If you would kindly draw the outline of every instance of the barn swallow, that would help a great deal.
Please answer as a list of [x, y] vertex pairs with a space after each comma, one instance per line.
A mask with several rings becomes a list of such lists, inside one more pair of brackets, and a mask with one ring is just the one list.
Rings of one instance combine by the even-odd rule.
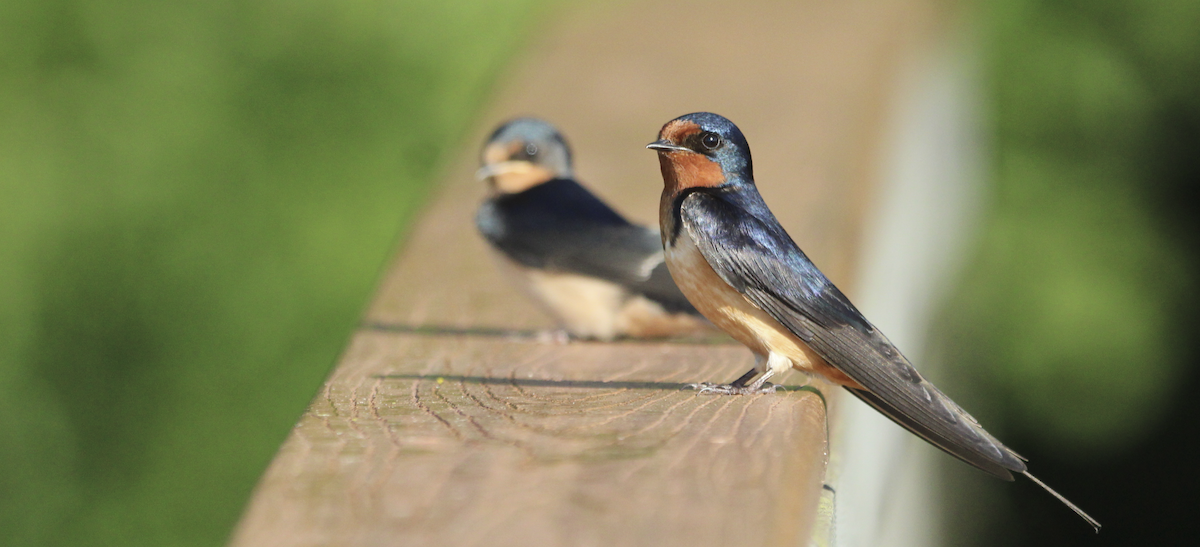
[[729, 385], [698, 384], [701, 391], [735, 394], [762, 392], [766, 380], [792, 368], [821, 375], [840, 385], [906, 429], [948, 453], [998, 478], [1013, 481], [1013, 472], [1022, 473], [1061, 501], [1099, 531], [1100, 523], [1028, 472], [1024, 459], [984, 430], [975, 419], [920, 375], [895, 346], [814, 266], [776, 219], [755, 187], [749, 145], [740, 130], [726, 118], [710, 113], [692, 113], [664, 124], [657, 140], [646, 147], [657, 151], [665, 187], [660, 200], [660, 229], [668, 267], [680, 289], [705, 317], [755, 353], [756, 365]]
[[654, 230], [629, 222], [574, 180], [570, 147], [552, 124], [534, 118], [519, 118], [499, 126], [486, 142], [477, 178], [488, 182], [489, 194], [475, 216], [478, 229], [500, 256], [502, 265], [543, 308], [573, 337], [609, 340], [619, 336], [648, 337], [713, 333], [712, 327], [693, 307], [675, 285], [665, 265], [659, 234]]

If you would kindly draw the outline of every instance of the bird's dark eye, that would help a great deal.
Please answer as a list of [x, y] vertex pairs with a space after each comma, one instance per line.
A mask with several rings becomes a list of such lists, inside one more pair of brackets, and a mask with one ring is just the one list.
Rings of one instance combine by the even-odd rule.
[[527, 156], [532, 157], [536, 156], [539, 150], [538, 146], [533, 143], [527, 143], [525, 147], [525, 152]]
[[704, 147], [710, 150], [717, 148], [721, 143], [721, 138], [718, 134], [711, 132], [706, 132], [701, 137], [701, 142]]

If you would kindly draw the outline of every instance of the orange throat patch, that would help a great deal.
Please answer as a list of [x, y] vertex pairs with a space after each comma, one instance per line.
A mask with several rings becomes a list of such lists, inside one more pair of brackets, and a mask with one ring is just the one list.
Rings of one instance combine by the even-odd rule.
[[[716, 187], [726, 183], [726, 178], [720, 164], [697, 152], [683, 151], [659, 151], [658, 155], [664, 183], [664, 191], [673, 194], [688, 188], [699, 187]], [[660, 138], [677, 144], [685, 142], [688, 138], [701, 132], [702, 128], [697, 123], [679, 120], [668, 123], [660, 132]]]
[[720, 165], [716, 162], [701, 154], [692, 152], [672, 151], [659, 153], [660, 167], [664, 182], [664, 190], [673, 193], [696, 187], [717, 187], [726, 183], [726, 178]]

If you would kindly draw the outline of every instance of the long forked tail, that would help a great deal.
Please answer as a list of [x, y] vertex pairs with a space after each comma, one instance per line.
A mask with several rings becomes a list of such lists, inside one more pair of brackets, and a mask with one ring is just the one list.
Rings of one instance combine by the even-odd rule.
[[1095, 533], [1100, 533], [1101, 524], [1073, 503], [1027, 471], [1021, 471], [1022, 474], [1040, 486], [1049, 493], [1055, 497], [1061, 502], [1072, 510], [1094, 528]]
[[[1098, 534], [1101, 527], [1100, 523], [1063, 496], [1027, 471], [1023, 457], [1006, 447], [979, 427], [977, 422], [946, 397], [926, 382], [928, 387], [952, 408], [958, 410], [965, 419], [956, 422], [967, 426], [976, 435], [974, 442], [964, 435], [957, 438], [939, 434], [925, 424], [929, 423], [915, 418], [870, 391], [846, 388], [850, 392], [906, 429], [916, 434], [949, 454], [994, 476], [1009, 481], [1013, 480], [1011, 472], [1021, 473], [1052, 495], [1086, 521]], [[991, 448], [991, 453], [977, 448], [981, 446]]]

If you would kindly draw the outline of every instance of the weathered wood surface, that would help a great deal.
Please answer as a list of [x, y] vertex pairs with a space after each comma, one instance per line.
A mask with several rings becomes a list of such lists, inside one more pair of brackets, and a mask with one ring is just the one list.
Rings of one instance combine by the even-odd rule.
[[753, 363], [747, 350], [733, 344], [648, 342], [545, 344], [523, 334], [552, 325], [500, 277], [473, 227], [472, 216], [483, 190], [472, 178], [475, 148], [495, 122], [518, 114], [536, 114], [559, 124], [576, 150], [577, 172], [585, 183], [637, 221], [654, 224], [660, 183], [655, 155], [641, 148], [667, 119], [702, 108], [726, 114], [748, 132], [761, 191], [800, 244], [839, 285], [851, 290], [860, 229], [869, 198], [877, 127], [896, 60], [929, 20], [927, 5], [907, 0], [743, 4], [676, 2], [584, 7], [556, 24], [509, 79], [492, 111], [446, 174], [446, 183], [415, 228], [339, 364], [264, 476], [232, 540], [238, 546], [387, 545], [808, 545], [829, 526], [828, 501], [818, 510], [826, 468], [829, 385], [792, 374], [785, 393], [743, 397], [706, 396], [682, 388], [687, 382], [732, 380]]
[[820, 395], [810, 388], [753, 397], [699, 396], [682, 384], [694, 377], [735, 377], [746, 357], [734, 346], [610, 344], [579, 343], [562, 346], [481, 336], [436, 336], [377, 332], [358, 335], [340, 367], [305, 416], [264, 481], [250, 517], [272, 526], [242, 529], [241, 545], [624, 545], [630, 543], [668, 545], [802, 545], [824, 474], [825, 414]]

